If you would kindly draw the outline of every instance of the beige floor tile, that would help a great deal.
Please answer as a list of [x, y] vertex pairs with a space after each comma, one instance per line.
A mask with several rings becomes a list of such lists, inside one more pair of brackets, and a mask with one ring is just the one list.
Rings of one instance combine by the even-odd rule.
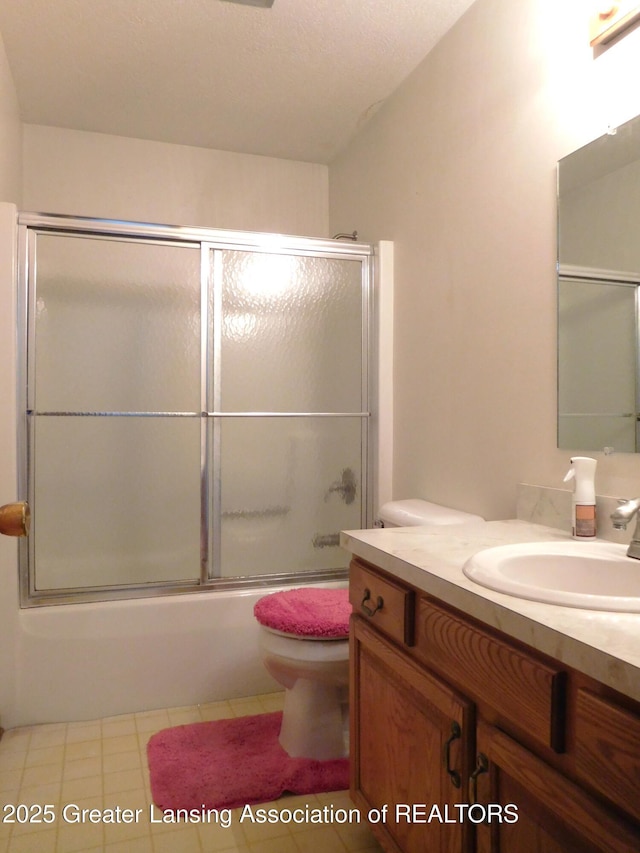
[[29, 749], [25, 756], [25, 766], [35, 766], [45, 764], [58, 763], [63, 760], [65, 748], [63, 744], [58, 746], [48, 747], [37, 749]]
[[357, 808], [351, 798], [348, 790], [341, 790], [339, 791], [322, 792], [315, 795], [320, 805], [332, 805], [335, 809], [342, 808], [348, 810]]
[[330, 853], [342, 853], [347, 849], [337, 832], [333, 827], [322, 826], [314, 829], [307, 829], [292, 836], [297, 846], [296, 848], [297, 853]]
[[349, 851], [366, 851], [377, 848], [381, 850], [376, 841], [367, 822], [359, 824], [347, 824], [336, 827], [336, 831]]
[[123, 752], [105, 755], [102, 762], [104, 774], [127, 770], [142, 769], [143, 765], [140, 753], [136, 751]]
[[241, 828], [232, 820], [231, 824], [227, 826], [212, 822], [201, 824], [198, 828], [198, 833], [203, 849], [209, 853], [218, 853], [218, 851], [226, 851], [236, 849], [243, 846], [246, 842], [244, 834]]
[[65, 749], [65, 761], [71, 761], [94, 757], [101, 757], [103, 750], [103, 741], [99, 740], [77, 742], [67, 745]]
[[284, 691], [276, 693], [268, 694], [264, 694], [257, 697], [262, 708], [265, 713], [268, 713], [282, 710], [284, 705]]
[[45, 725], [41, 727], [37, 727], [32, 731], [29, 748], [32, 749], [61, 745], [65, 744], [66, 738], [67, 728], [66, 724], [57, 724], [53, 725]]
[[55, 824], [46, 824], [30, 821], [22, 823], [17, 822], [12, 825], [11, 840], [28, 836], [32, 839], [32, 844], [35, 850], [37, 845], [36, 838], [44, 832], [50, 832], [55, 829]]
[[[0, 772], [5, 772], [10, 770], [21, 769], [26, 765], [29, 753], [22, 750], [14, 749], [16, 750], [8, 750], [4, 752], [0, 752]], [[42, 752], [46, 752], [49, 750], [36, 750], [35, 753]], [[62, 748], [54, 747], [53, 750], [63, 749]]]
[[34, 804], [38, 805], [53, 804], [59, 803], [61, 794], [61, 782], [48, 785], [37, 786], [32, 788], [26, 787], [21, 787], [15, 801], [20, 803], [29, 805]]
[[0, 756], [9, 751], [16, 750], [25, 752], [29, 747], [31, 739], [31, 728], [17, 728], [5, 732], [0, 740]]
[[52, 764], [45, 764], [28, 767], [24, 769], [21, 783], [23, 787], [32, 787], [46, 785], [61, 781], [62, 777], [62, 770], [60, 762]]
[[[54, 829], [38, 833], [36, 840], [33, 836], [14, 836], [11, 840], [6, 848], [7, 853], [34, 853], [35, 850], [38, 853], [62, 853], [61, 849], [57, 847], [57, 831]], [[33, 845], [35, 840], [38, 846]], [[0, 845], [0, 850], [4, 849]]]
[[114, 792], [103, 795], [103, 804], [104, 808], [112, 808], [143, 809], [142, 814], [140, 818], [140, 822], [144, 821], [149, 824], [149, 799], [143, 790], [132, 790], [125, 792]]
[[104, 756], [115, 754], [120, 752], [133, 751], [137, 752], [139, 748], [139, 743], [137, 734], [127, 734], [103, 739], [102, 744], [102, 751]]
[[200, 714], [203, 721], [215, 721], [215, 720], [232, 718], [234, 715], [230, 705], [227, 701], [222, 702], [217, 702], [199, 705]]
[[138, 733], [152, 733], [170, 726], [168, 711], [167, 710], [146, 712], [135, 715], [135, 719], [136, 729]]
[[85, 778], [72, 780], [63, 780], [62, 784], [61, 797], [62, 801], [66, 803], [74, 803], [79, 799], [102, 796], [103, 792], [103, 781], [101, 776], [94, 776]]
[[[137, 839], [130, 839], [123, 841], [119, 841], [112, 844], [105, 845], [102, 849], [105, 853], [155, 853], [152, 838], [139, 838]], [[174, 853], [181, 853], [180, 848], [176, 848]]]
[[103, 778], [105, 795], [114, 793], [134, 791], [144, 788], [144, 780], [141, 768], [136, 768], [112, 773], [105, 773]]
[[79, 824], [59, 825], [58, 829], [57, 848], [57, 853], [84, 853], [96, 847], [101, 846], [104, 842], [104, 826], [100, 823], [94, 823], [87, 822]]
[[229, 705], [231, 708], [233, 716], [238, 717], [261, 714], [264, 712], [260, 701], [256, 698], [242, 698], [240, 699], [233, 699], [229, 700]]
[[178, 708], [173, 710], [169, 710], [168, 714], [171, 727], [201, 722], [202, 720], [198, 706], [187, 706], [189, 707]]
[[103, 720], [102, 725], [102, 737], [106, 738], [137, 734], [136, 725], [134, 715], [127, 715], [120, 717], [114, 717]]
[[70, 780], [84, 778], [90, 776], [98, 776], [102, 771], [102, 759], [99, 757], [91, 757], [68, 761], [64, 762], [63, 777], [64, 780]]
[[202, 853], [202, 848], [197, 828], [189, 826], [174, 831], [163, 833], [153, 837], [153, 843], [154, 853], [184, 853]]
[[[105, 844], [112, 844], [138, 838], [151, 839], [151, 832], [147, 817], [146, 810], [143, 809], [138, 819], [130, 823], [123, 822], [111, 824], [105, 822], [104, 831]], [[136, 810], [132, 810], [134, 814]]]
[[[255, 842], [249, 845], [249, 850], [253, 853], [299, 853], [299, 849], [291, 835], [278, 838], [262, 840]], [[328, 848], [322, 853], [335, 853], [332, 849]]]
[[260, 840], [265, 840], [273, 838], [280, 838], [291, 835], [288, 826], [280, 821], [272, 823], [264, 823], [254, 822], [251, 816], [258, 816], [258, 809], [276, 809], [280, 807], [277, 801], [276, 802], [261, 804], [246, 810], [240, 810], [240, 817], [238, 817], [238, 824], [245, 836], [246, 840], [249, 844], [254, 843]]
[[69, 724], [67, 729], [66, 742], [68, 744], [99, 739], [102, 737], [101, 725], [99, 721], [94, 723]]
[[21, 781], [23, 772], [22, 768], [17, 769], [3, 770], [0, 763], [0, 793], [2, 793], [2, 799], [8, 801], [11, 793], [18, 791]]

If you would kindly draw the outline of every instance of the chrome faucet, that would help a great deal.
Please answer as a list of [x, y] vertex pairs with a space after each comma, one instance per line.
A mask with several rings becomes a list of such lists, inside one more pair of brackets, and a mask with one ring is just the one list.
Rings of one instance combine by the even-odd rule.
[[324, 499], [326, 503], [333, 492], [340, 494], [344, 503], [351, 504], [355, 499], [357, 490], [357, 486], [355, 474], [351, 468], [346, 468], [342, 471], [340, 480], [334, 481], [326, 493]]
[[636, 516], [636, 527], [627, 551], [627, 556], [640, 560], [640, 514], [637, 513], [640, 509], [640, 498], [620, 501], [618, 506], [610, 516], [614, 529], [626, 529], [628, 523]]

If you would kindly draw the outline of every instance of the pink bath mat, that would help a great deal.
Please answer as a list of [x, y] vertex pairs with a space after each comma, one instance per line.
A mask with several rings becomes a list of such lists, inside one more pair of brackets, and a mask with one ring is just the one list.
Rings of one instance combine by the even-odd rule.
[[284, 793], [307, 794], [347, 789], [349, 781], [348, 758], [321, 761], [304, 758], [290, 758], [279, 744], [278, 738], [282, 716], [281, 712], [179, 726], [160, 731], [150, 738], [147, 749], [152, 795], [155, 804], [162, 810], [214, 808], [231, 808], [272, 801]]

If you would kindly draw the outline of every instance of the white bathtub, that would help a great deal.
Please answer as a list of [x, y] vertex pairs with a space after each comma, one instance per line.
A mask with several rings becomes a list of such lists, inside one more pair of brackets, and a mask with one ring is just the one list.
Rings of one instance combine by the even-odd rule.
[[[40, 723], [88, 720], [114, 715], [249, 696], [281, 689], [264, 668], [259, 649], [259, 627], [253, 615], [254, 602], [275, 588], [246, 591], [222, 591], [130, 600], [51, 606], [21, 610], [18, 615], [15, 706], [3, 719], [4, 728]], [[320, 584], [323, 586], [345, 586], [345, 582]]]
[[3, 719], [4, 726], [91, 719], [145, 710], [194, 704], [257, 694], [279, 689], [262, 665], [258, 644], [258, 626], [253, 616], [253, 605], [271, 589], [245, 592], [227, 591], [109, 602], [53, 606], [19, 611], [18, 622], [16, 701], [12, 715]]

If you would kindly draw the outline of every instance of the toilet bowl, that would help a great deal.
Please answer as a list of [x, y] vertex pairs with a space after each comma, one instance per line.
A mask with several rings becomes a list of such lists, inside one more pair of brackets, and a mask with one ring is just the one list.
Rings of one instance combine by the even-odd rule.
[[281, 745], [289, 756], [325, 760], [345, 757], [348, 753], [348, 708], [349, 656], [348, 627], [351, 610], [347, 589], [302, 588], [268, 595], [256, 602], [254, 613], [260, 625], [260, 636], [265, 666], [274, 679], [285, 689], [283, 716], [279, 739]]

